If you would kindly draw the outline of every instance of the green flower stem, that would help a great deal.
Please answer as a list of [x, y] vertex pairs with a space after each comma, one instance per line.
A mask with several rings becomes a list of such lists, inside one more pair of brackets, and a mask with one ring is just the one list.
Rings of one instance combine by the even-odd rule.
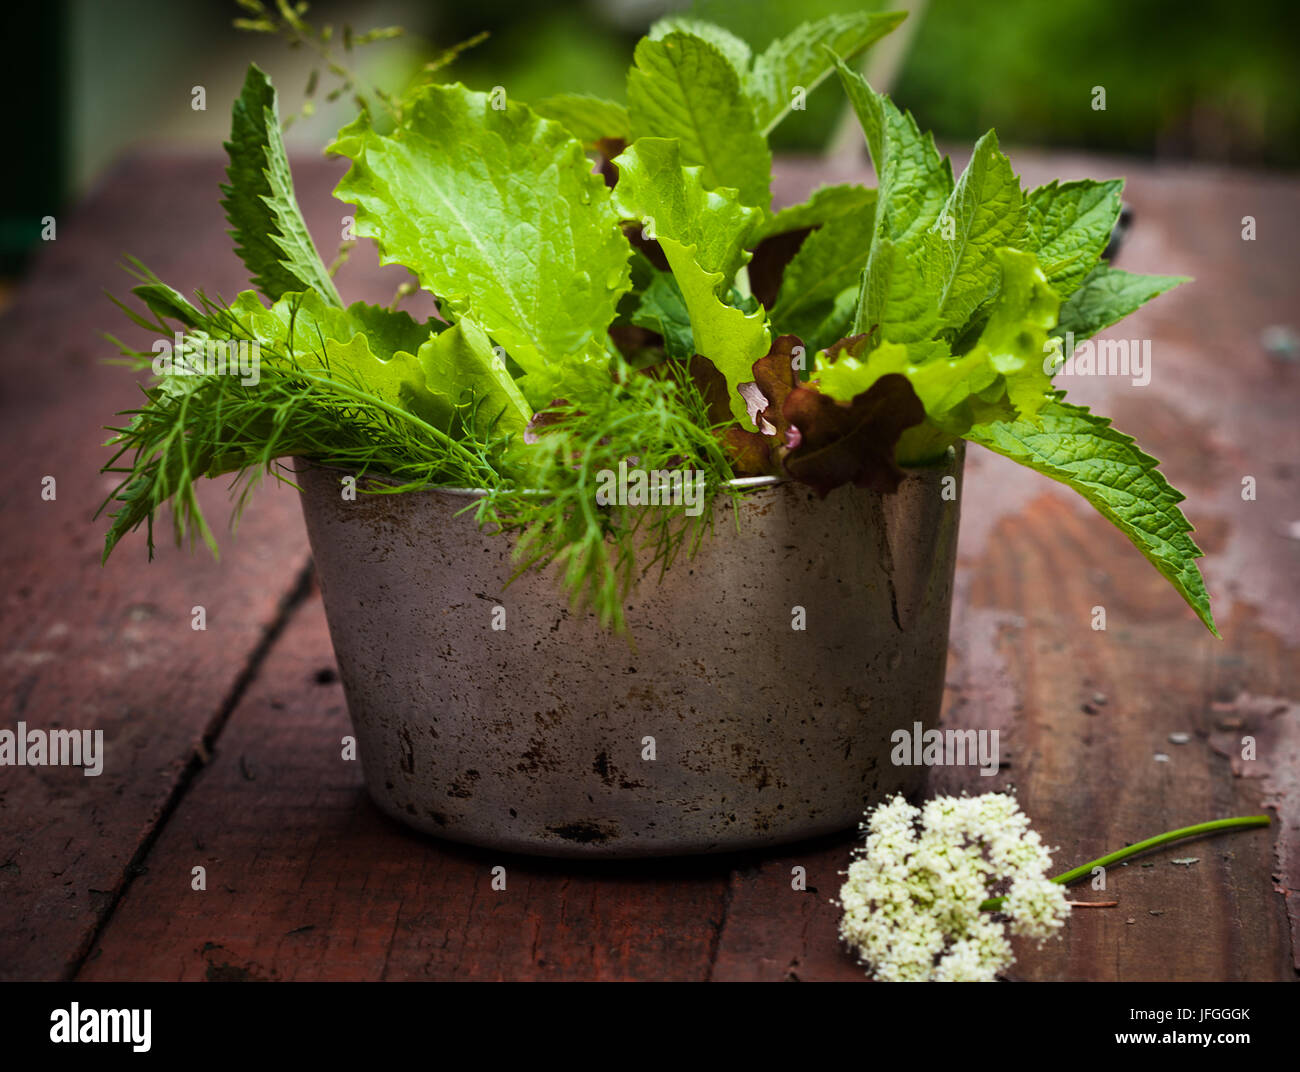
[[[1092, 873], [1092, 868], [1109, 866], [1151, 849], [1178, 840], [1224, 830], [1269, 826], [1271, 820], [1266, 814], [1210, 821], [1170, 831], [1136, 843], [1074, 868], [1052, 879], [1055, 883], [1067, 885]], [[1004, 896], [987, 899], [981, 905], [981, 910], [991, 910], [999, 908], [1005, 900]]]

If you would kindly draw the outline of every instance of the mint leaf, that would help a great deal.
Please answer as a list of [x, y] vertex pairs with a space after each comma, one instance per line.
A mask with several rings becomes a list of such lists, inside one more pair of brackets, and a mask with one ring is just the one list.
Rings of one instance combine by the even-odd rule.
[[1188, 280], [1184, 277], [1131, 274], [1102, 263], [1091, 271], [1062, 307], [1056, 335], [1072, 332], [1076, 340], [1082, 340], [1117, 322], [1157, 296]]
[[725, 54], [702, 37], [674, 32], [659, 40], [642, 39], [635, 50], [635, 66], [629, 71], [628, 94], [631, 131], [634, 141], [648, 137], [678, 139], [685, 164], [702, 167], [702, 181], [707, 189], [726, 187], [737, 190], [741, 203], [766, 209], [770, 203], [771, 156], [765, 139], [756, 128], [751, 106], [742, 92], [739, 73]]
[[820, 333], [821, 326], [834, 311], [838, 296], [847, 289], [854, 290], [866, 262], [874, 227], [874, 203], [868, 202], [861, 207], [812, 232], [804, 241], [785, 269], [779, 294], [771, 313], [772, 324], [778, 333], [798, 335], [809, 348], [818, 349], [841, 337], [823, 338]]
[[716, 48], [728, 61], [742, 78], [748, 71], [752, 56], [750, 46], [744, 40], [722, 27], [702, 19], [680, 15], [670, 15], [657, 20], [650, 28], [647, 36], [652, 40], [660, 40], [674, 33], [692, 35], [703, 39]]
[[725, 303], [737, 267], [749, 258], [742, 245], [761, 213], [738, 202], [734, 190], [705, 190], [702, 167], [682, 166], [684, 153], [674, 141], [648, 138], [636, 141], [614, 161], [620, 173], [613, 199], [624, 218], [645, 221], [666, 257], [691, 319], [694, 352], [709, 359], [726, 379], [733, 415], [744, 421], [748, 416], [737, 385], [750, 378], [753, 362], [767, 352], [770, 337], [762, 308], [748, 312]]
[[1189, 535], [1193, 530], [1177, 505], [1185, 498], [1158, 472], [1156, 460], [1138, 449], [1133, 438], [1111, 427], [1109, 419], [1092, 414], [1087, 408], [1062, 402], [1058, 399], [1044, 404], [1035, 423], [1023, 421], [1001, 422], [971, 429], [965, 437], [1069, 486], [1085, 497], [1099, 512], [1124, 533], [1184, 598], [1212, 634], [1219, 636], [1202, 576], [1195, 560], [1203, 555]]
[[603, 180], [593, 173], [580, 143], [559, 124], [539, 118], [529, 108], [512, 102], [504, 109], [493, 108], [488, 96], [457, 85], [429, 85], [405, 103], [403, 123], [391, 136], [375, 132], [364, 115], [341, 132], [330, 150], [354, 161], [334, 193], [342, 200], [357, 205], [356, 234], [375, 238], [382, 263], [403, 263], [455, 318], [470, 316], [527, 372], [520, 385], [533, 405], [546, 404], [559, 376], [605, 368], [607, 331], [621, 294], [629, 288], [628, 248]]
[[862, 75], [839, 62], [835, 67], [862, 126], [878, 181], [877, 229], [882, 238], [905, 245], [920, 237], [938, 218], [953, 187], [951, 165], [947, 158], [940, 158], [930, 133], [922, 135], [911, 113], [901, 113], [889, 98], [874, 91]]
[[751, 245], [773, 236], [814, 228], [869, 206], [873, 208], [876, 202], [876, 190], [856, 184], [824, 185], [815, 190], [806, 201], [784, 208], [768, 217], [757, 226], [750, 239]]
[[922, 136], [911, 114], [901, 113], [888, 98], [875, 92], [861, 75], [839, 62], [836, 69], [861, 124], [878, 179], [875, 231], [866, 267], [854, 330], [860, 333], [873, 331], [872, 341], [912, 342], [930, 338], [939, 328], [938, 310], [931, 296], [928, 259], [921, 254], [930, 228], [939, 218], [954, 187], [949, 160], [940, 157], [929, 134]]
[[308, 232], [298, 207], [280, 130], [276, 93], [268, 77], [255, 65], [250, 65], [240, 97], [233, 106], [230, 141], [224, 144], [230, 160], [226, 173], [230, 183], [221, 185], [223, 206], [235, 241], [235, 251], [248, 270], [253, 284], [274, 302], [287, 292], [315, 290], [335, 305], [343, 304]]
[[830, 76], [838, 56], [843, 61], [853, 59], [900, 24], [906, 16], [905, 11], [881, 14], [856, 12], [828, 16], [815, 22], [804, 23], [787, 36], [773, 41], [755, 61], [746, 83], [746, 88], [753, 103], [757, 123], [764, 136], [768, 136], [793, 108], [798, 90], [806, 97]]
[[1046, 371], [1048, 329], [1056, 321], [1059, 303], [1036, 264], [1034, 255], [1004, 248], [996, 253], [1001, 269], [1001, 288], [978, 340], [967, 353], [953, 357], [943, 340], [917, 340], [907, 343], [885, 342], [865, 357], [865, 340], [847, 340], [843, 349], [818, 355], [813, 374], [823, 392], [842, 401], [850, 400], [887, 374], [904, 375], [924, 406], [929, 425], [943, 432], [944, 436], [912, 436], [903, 443], [908, 453], [899, 456], [903, 464], [925, 460], [931, 453], [913, 454], [912, 450], [936, 451], [956, 437], [963, 436], [973, 424], [1008, 417], [1032, 417], [1046, 400], [1052, 384]]
[[577, 94], [558, 94], [532, 104], [533, 111], [544, 118], [558, 122], [587, 147], [606, 139], [630, 140], [630, 123], [625, 105], [591, 95]]
[[1050, 285], [1064, 300], [1073, 294], [1097, 263], [1108, 243], [1121, 211], [1122, 179], [1102, 182], [1084, 180], [1064, 183], [1053, 182], [1035, 189], [1027, 195], [1027, 248], [1036, 254]]
[[997, 136], [991, 130], [977, 141], [972, 158], [955, 185], [931, 231], [924, 253], [933, 276], [928, 287], [936, 293], [938, 320], [943, 327], [958, 328], [965, 324], [972, 312], [995, 292], [1001, 269], [994, 252], [999, 248], [1019, 246], [1025, 229], [1025, 212], [1019, 181], [1006, 156], [999, 151]]

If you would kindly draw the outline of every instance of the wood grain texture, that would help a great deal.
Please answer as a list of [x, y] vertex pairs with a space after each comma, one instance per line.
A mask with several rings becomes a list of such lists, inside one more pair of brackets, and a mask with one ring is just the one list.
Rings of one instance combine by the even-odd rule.
[[[342, 759], [342, 738], [350, 732], [341, 687], [330, 675], [333, 665], [321, 604], [315, 595], [298, 613], [223, 733], [218, 750], [153, 848], [147, 873], [137, 877], [80, 975], [80, 979], [461, 979], [705, 979], [724, 907], [728, 863], [716, 860], [668, 861], [603, 866], [531, 859], [444, 843], [407, 830], [378, 811], [365, 795], [358, 764]], [[191, 890], [191, 871], [197, 865], [207, 869], [207, 891]], [[505, 867], [505, 890], [492, 888], [495, 867]]]
[[[71, 771], [0, 771], [0, 975], [97, 979], [863, 979], [836, 939], [836, 896], [851, 837], [730, 858], [594, 866], [513, 858], [425, 839], [387, 820], [366, 800], [356, 766], [339, 758], [347, 721], [338, 684], [317, 677], [334, 664], [317, 598], [281, 613], [306, 548], [291, 494], [259, 501], [221, 564], [168, 551], [146, 569], [137, 543], [99, 571], [99, 527], [87, 518], [99, 493], [97, 425], [131, 396], [121, 371], [99, 369], [94, 329], [114, 323], [110, 306], [86, 306], [123, 248], [139, 254], [171, 282], [234, 294], [242, 282], [216, 206], [217, 159], [137, 159], [110, 176], [37, 265], [5, 321], [2, 443], [60, 475], [58, 503], [41, 503], [38, 484], [0, 488], [9, 524], [0, 551], [8, 582], [3, 625], [6, 721], [105, 727], [111, 764], [99, 780]], [[1294, 181], [1239, 173], [1012, 151], [1024, 181], [1128, 173], [1135, 223], [1118, 263], [1131, 271], [1185, 272], [1198, 280], [1124, 322], [1124, 337], [1154, 340], [1150, 386], [1100, 379], [1060, 384], [1137, 436], [1188, 498], [1225, 641], [1214, 641], [1139, 553], [1071, 493], [984, 451], [969, 452], [944, 725], [1000, 730], [1006, 766], [990, 779], [969, 769], [932, 771], [931, 791], [975, 793], [1012, 785], [1064, 867], [1176, 825], [1274, 807], [1273, 829], [1203, 840], [1112, 870], [1104, 894], [1082, 887], [1072, 896], [1120, 904], [1073, 913], [1062, 942], [1021, 949], [1012, 979], [1294, 979], [1300, 963], [1300, 720], [1296, 676], [1300, 627], [1295, 399], [1298, 365], [1269, 356], [1260, 342], [1264, 327], [1294, 323], [1295, 250], [1300, 249], [1300, 188]], [[307, 215], [324, 251], [340, 210], [327, 199], [336, 166], [309, 161], [295, 167]], [[359, 249], [339, 282], [348, 299], [387, 300], [402, 275]], [[778, 173], [777, 202], [795, 200], [810, 186], [865, 174], [791, 162]], [[288, 620], [243, 694], [236, 688], [268, 624]], [[185, 778], [194, 743], [215, 735], [212, 761]], [[208, 633], [188, 630], [189, 605], [208, 601]], [[1258, 240], [1242, 242], [1240, 218], [1257, 216]], [[207, 868], [207, 891], [190, 889], [192, 867]], [[1242, 501], [1242, 477], [1256, 477], [1258, 499]], [[1096, 605], [1108, 610], [1104, 633], [1089, 626]], [[506, 867], [506, 891], [490, 888], [495, 865]], [[808, 891], [791, 888], [794, 866], [806, 869]], [[1241, 757], [1245, 735], [1256, 738], [1257, 759]], [[127, 868], [144, 846], [141, 872]]]

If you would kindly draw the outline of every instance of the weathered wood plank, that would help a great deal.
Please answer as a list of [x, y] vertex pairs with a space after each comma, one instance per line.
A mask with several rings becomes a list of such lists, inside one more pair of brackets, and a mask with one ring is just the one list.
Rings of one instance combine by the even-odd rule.
[[[1198, 280], [1125, 322], [1123, 337], [1153, 340], [1152, 379], [1145, 388], [1109, 379], [1058, 381], [1074, 399], [1095, 406], [1162, 460], [1171, 480], [1187, 492], [1225, 642], [1207, 637], [1159, 575], [1086, 505], [1009, 462], [974, 449], [969, 455], [944, 726], [999, 730], [1010, 764], [994, 779], [968, 768], [933, 770], [931, 792], [980, 792], [1012, 786], [1065, 867], [1174, 826], [1277, 807], [1273, 829], [1200, 840], [1111, 871], [1105, 895], [1082, 886], [1073, 898], [1119, 900], [1117, 908], [1075, 911], [1060, 944], [1022, 947], [1011, 977], [1027, 979], [1295, 979], [1297, 882], [1300, 871], [1300, 709], [1297, 705], [1297, 550], [1293, 528], [1299, 441], [1294, 413], [1297, 367], [1268, 356], [1260, 341], [1264, 327], [1292, 322], [1294, 298], [1284, 280], [1300, 239], [1300, 189], [1291, 181], [1196, 169], [1108, 166], [1106, 161], [1015, 153], [1026, 183], [1128, 171], [1136, 224], [1118, 262], [1129, 271], [1186, 272]], [[714, 977], [752, 979], [861, 977], [845, 952], [832, 953], [837, 912], [830, 904], [850, 857], [846, 847], [782, 858], [735, 877]], [[807, 900], [789, 893], [789, 867], [798, 862], [825, 896]], [[1241, 240], [1241, 216], [1260, 221], [1256, 242]], [[1258, 760], [1241, 761], [1241, 737], [1258, 740]], [[1242, 501], [1242, 477], [1256, 476], [1258, 500]], [[1092, 607], [1107, 608], [1108, 630], [1091, 629]], [[1200, 857], [1194, 866], [1173, 865], [1172, 858]]]
[[[87, 979], [703, 979], [723, 913], [728, 863], [709, 859], [598, 866], [530, 859], [453, 845], [408, 831], [379, 812], [365, 795], [358, 763], [342, 760], [341, 738], [350, 731], [340, 684], [328, 679], [333, 663], [320, 600], [314, 595], [298, 612], [224, 731], [212, 760], [168, 823], [149, 856], [148, 871], [134, 881], [78, 978]], [[191, 890], [191, 868], [207, 870], [207, 891]], [[505, 867], [506, 889], [492, 889], [493, 869]]]
[[[944, 724], [1004, 730], [1011, 765], [989, 780], [969, 771], [935, 771], [932, 790], [977, 792], [1012, 784], [1065, 865], [1176, 824], [1277, 805], [1283, 820], [1273, 830], [1208, 840], [1111, 873], [1107, 896], [1121, 906], [1074, 913], [1064, 944], [1022, 950], [1013, 978], [1294, 978], [1300, 862], [1294, 537], [1296, 427], [1288, 411], [1297, 369], [1262, 353], [1259, 330], [1290, 317], [1289, 273], [1300, 230], [1295, 183], [1230, 173], [1111, 166], [1102, 160], [1015, 154], [1026, 181], [1128, 170], [1138, 220], [1120, 263], [1131, 270], [1186, 271], [1200, 282], [1159, 302], [1125, 329], [1156, 341], [1153, 381], [1144, 389], [1103, 380], [1063, 385], [1140, 437], [1189, 496], [1226, 642], [1206, 638], [1177, 597], [1121, 537], [1046, 481], [972, 450]], [[835, 897], [850, 844], [833, 841], [744, 858], [595, 866], [505, 857], [424, 839], [383, 818], [365, 799], [357, 769], [338, 757], [347, 722], [338, 685], [315, 680], [333, 662], [317, 601], [299, 610], [220, 734], [214, 760], [189, 784], [81, 969], [81, 978], [573, 978], [858, 979], [863, 974], [835, 942]], [[54, 505], [5, 487], [6, 517], [19, 518], [1, 553], [10, 577], [33, 577], [29, 595], [11, 583], [4, 684], [13, 718], [112, 728], [131, 763], [74, 786], [0, 777], [0, 810], [21, 820], [0, 833], [0, 970], [21, 978], [67, 972], [122, 886], [124, 867], [152, 832], [196, 739], [208, 729], [291, 580], [303, 546], [292, 495], [258, 503], [222, 566], [170, 553], [148, 570], [124, 558], [98, 572], [98, 530], [80, 513], [39, 512], [95, 499], [93, 428], [127, 396], [120, 371], [101, 376], [87, 320], [82, 343], [66, 311], [120, 249], [132, 248], [179, 285], [240, 284], [210, 191], [220, 167], [204, 160], [141, 165], [103, 187], [72, 244], [48, 255], [18, 301], [5, 345], [5, 367], [44, 353], [21, 397], [4, 400], [6, 443], [30, 443], [74, 474]], [[314, 230], [327, 235], [339, 210], [327, 200], [333, 164], [296, 168]], [[379, 272], [360, 250], [340, 283], [350, 299], [387, 300], [399, 275]], [[210, 626], [198, 647], [174, 601], [202, 585]], [[837, 176], [793, 167], [780, 176], [786, 195]], [[179, 246], [140, 242], [141, 206]], [[1261, 221], [1258, 243], [1241, 243], [1239, 217], [1250, 212]], [[1090, 630], [1090, 609], [1101, 603], [1110, 615], [1106, 633]], [[1257, 476], [1259, 500], [1241, 501], [1241, 476]], [[1259, 760], [1240, 759], [1241, 735], [1258, 738]], [[190, 890], [191, 867], [208, 868], [207, 892]], [[809, 893], [791, 889], [793, 866], [806, 867]], [[507, 867], [507, 890], [491, 890], [490, 868]], [[1108, 698], [1091, 716], [1080, 709], [1098, 691]], [[1168, 863], [1172, 856], [1201, 858], [1188, 869]], [[70, 398], [69, 375], [91, 389]]]
[[[127, 280], [112, 267], [122, 250], [131, 249], [172, 278], [187, 278], [204, 265], [210, 286], [233, 292], [239, 275], [217, 212], [202, 212], [199, 204], [215, 203], [215, 161], [171, 163], [139, 160], [116, 171], [82, 207], [58, 222], [58, 238], [43, 251], [0, 324], [0, 368], [5, 386], [0, 405], [0, 450], [18, 466], [0, 488], [5, 527], [0, 566], [6, 579], [5, 613], [0, 624], [0, 693], [4, 698], [4, 726], [102, 730], [107, 754], [102, 775], [93, 778], [67, 767], [0, 767], [0, 978], [52, 978], [72, 970], [122, 885], [127, 868], [179, 784], [197, 744], [217, 727], [227, 699], [307, 561], [295, 497], [272, 487], [260, 491], [238, 542], [228, 539], [224, 562], [166, 546], [169, 534], [161, 531], [159, 560], [147, 566], [142, 538], [129, 538], [105, 568], [99, 566], [104, 523], [91, 517], [112, 483], [96, 471], [108, 459], [102, 426], [139, 397], [128, 372], [102, 363], [115, 350], [97, 334], [126, 322], [100, 294], [107, 283], [124, 290]], [[219, 532], [228, 513], [223, 489], [214, 484], [202, 496]], [[207, 630], [192, 630], [192, 607], [206, 608]], [[42, 500], [42, 477], [56, 477], [56, 499]]]

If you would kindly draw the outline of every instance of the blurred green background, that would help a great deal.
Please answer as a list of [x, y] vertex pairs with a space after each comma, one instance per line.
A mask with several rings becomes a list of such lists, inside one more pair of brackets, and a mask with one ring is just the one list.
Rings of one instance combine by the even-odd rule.
[[[1296, 94], [1293, 0], [1257, 0], [1232, 5], [1154, 0], [915, 0], [891, 4], [843, 0], [520, 0], [345, 2], [314, 3], [306, 18], [315, 24], [402, 25], [408, 35], [363, 49], [358, 65], [373, 82], [394, 90], [436, 52], [486, 29], [492, 35], [447, 73], [479, 89], [503, 84], [512, 97], [527, 100], [567, 90], [621, 98], [634, 41], [654, 19], [671, 12], [701, 15], [731, 28], [758, 49], [804, 20], [837, 11], [909, 8], [908, 24], [866, 59], [866, 72], [944, 141], [965, 142], [995, 126], [1004, 144], [1069, 147], [1109, 153], [1203, 160], [1245, 167], [1294, 168], [1300, 158], [1300, 96]], [[5, 168], [5, 196], [0, 205], [0, 269], [12, 272], [39, 233], [39, 219], [81, 195], [115, 158], [141, 144], [218, 153], [246, 64], [255, 59], [276, 79], [286, 112], [298, 111], [314, 58], [276, 38], [236, 31], [230, 22], [241, 13], [231, 0], [57, 0], [5, 9], [5, 40], [11, 47], [3, 75], [22, 164]], [[835, 143], [843, 111], [843, 100], [832, 82], [809, 97], [808, 110], [780, 127], [777, 147], [788, 152], [818, 152]], [[316, 152], [353, 110], [345, 98], [292, 127], [291, 148]], [[1106, 110], [1092, 109], [1094, 86], [1106, 87]], [[204, 86], [206, 110], [192, 109], [192, 87]]]

